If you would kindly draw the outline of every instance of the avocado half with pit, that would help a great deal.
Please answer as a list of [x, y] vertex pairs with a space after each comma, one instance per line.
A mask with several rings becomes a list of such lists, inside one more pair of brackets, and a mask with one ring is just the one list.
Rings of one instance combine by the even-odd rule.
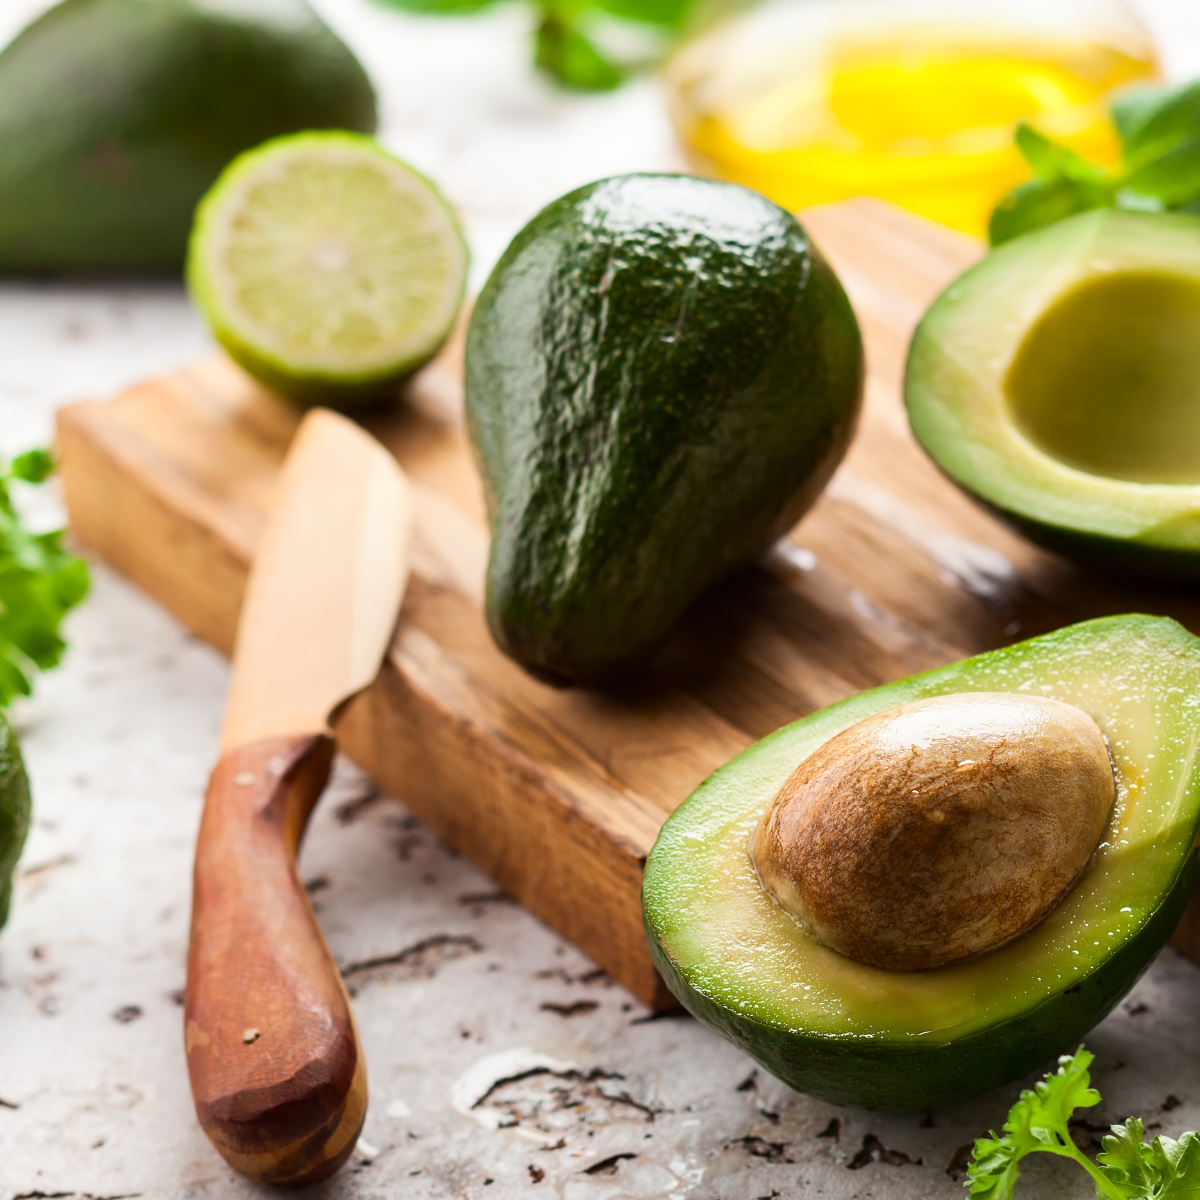
[[[643, 895], [645, 923], [656, 964], [668, 986], [694, 1016], [724, 1034], [791, 1087], [834, 1103], [908, 1112], [961, 1100], [1022, 1076], [1073, 1044], [1115, 1006], [1173, 932], [1200, 871], [1200, 766], [1200, 641], [1168, 618], [1125, 616], [1097, 619], [862, 693], [776, 731], [715, 772], [668, 818], [646, 864]], [[1022, 935], [976, 958], [922, 971], [892, 971], [854, 961], [817, 941], [766, 894], [747, 850], [759, 819], [797, 765], [836, 735], [866, 718], [912, 701], [963, 692], [1009, 692], [1064, 701], [1091, 716], [1107, 739], [1117, 788], [1108, 825], [1083, 874], [1046, 918]]]
[[907, 364], [904, 401], [918, 441], [950, 478], [1043, 545], [1095, 565], [1163, 578], [1200, 579], [1200, 217], [1104, 209], [1070, 218], [1003, 245], [953, 283], [932, 306], [914, 333]]

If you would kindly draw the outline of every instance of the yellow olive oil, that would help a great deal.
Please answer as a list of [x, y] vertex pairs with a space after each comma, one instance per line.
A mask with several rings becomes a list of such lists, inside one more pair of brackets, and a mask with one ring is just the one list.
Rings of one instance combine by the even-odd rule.
[[1118, 146], [1107, 117], [1105, 98], [1115, 87], [1157, 74], [1149, 39], [1125, 36], [1118, 45], [1052, 28], [1043, 31], [919, 21], [838, 28], [815, 20], [823, 6], [798, 4], [804, 24], [761, 13], [718, 28], [686, 45], [668, 66], [667, 81], [672, 119], [697, 169], [755, 187], [789, 209], [869, 193], [955, 228], [981, 236], [996, 200], [1031, 174], [1012, 144], [1013, 123], [1023, 118], [1095, 161], [1113, 162]]

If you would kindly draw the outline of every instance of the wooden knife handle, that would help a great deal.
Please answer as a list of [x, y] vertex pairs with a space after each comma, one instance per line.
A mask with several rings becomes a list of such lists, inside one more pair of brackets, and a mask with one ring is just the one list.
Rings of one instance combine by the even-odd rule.
[[348, 996], [297, 873], [295, 855], [309, 815], [328, 778], [334, 748], [331, 738], [314, 735], [267, 739], [223, 755], [211, 777], [197, 844], [185, 1007], [185, 1041], [191, 1087], [200, 1124], [217, 1149], [234, 1168], [258, 1182], [280, 1186], [301, 1186], [331, 1176], [351, 1154], [364, 1122], [367, 1097], [366, 1075]]

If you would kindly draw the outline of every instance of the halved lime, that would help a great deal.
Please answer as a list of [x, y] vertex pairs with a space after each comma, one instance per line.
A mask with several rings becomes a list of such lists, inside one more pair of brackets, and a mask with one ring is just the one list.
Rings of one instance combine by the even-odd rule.
[[380, 399], [435, 354], [452, 328], [463, 297], [467, 263], [466, 245], [452, 209], [429, 181], [365, 136], [341, 132], [311, 132], [277, 138], [239, 156], [228, 166], [198, 206], [189, 245], [187, 275], [190, 292], [222, 345], [245, 369], [271, 387], [303, 404], [319, 403], [345, 409]]

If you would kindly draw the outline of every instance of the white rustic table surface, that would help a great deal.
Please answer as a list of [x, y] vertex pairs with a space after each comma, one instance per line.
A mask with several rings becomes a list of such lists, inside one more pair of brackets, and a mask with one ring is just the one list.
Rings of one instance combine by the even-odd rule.
[[[340, 1177], [305, 1194], [326, 1197], [462, 1197], [479, 1200], [555, 1194], [569, 1200], [695, 1196], [699, 1200], [752, 1200], [799, 1195], [910, 1200], [961, 1195], [962, 1156], [974, 1137], [1002, 1120], [1018, 1084], [959, 1107], [908, 1118], [833, 1108], [790, 1092], [688, 1017], [655, 1018], [406, 815], [402, 800], [382, 796], [343, 768], [309, 835], [302, 866], [335, 956], [349, 971], [370, 1070], [370, 1110], [359, 1151]], [[243, 1198], [261, 1193], [227, 1169], [197, 1128], [187, 1087], [180, 1023], [193, 842], [228, 679], [227, 663], [99, 563], [92, 596], [71, 621], [69, 659], [17, 713], [35, 792], [36, 822], [20, 868], [13, 919], [0, 937], [0, 1200], [42, 1197]], [[559, 95], [528, 69], [528, 10], [509, 5], [477, 18], [419, 20], [355, 0], [324, 0], [318, 7], [365, 61], [381, 92], [384, 141], [439, 182], [465, 216], [477, 288], [510, 237], [541, 205], [570, 188], [611, 172], [681, 168], [654, 81], [644, 80], [606, 97]], [[55, 407], [83, 395], [102, 396], [211, 351], [208, 337], [178, 286], [0, 285], [0, 450], [9, 454], [48, 438]], [[1200, 1126], [1200, 971], [1168, 949], [1118, 1010], [1089, 1036], [1105, 1104], [1087, 1116], [1096, 1126], [1136, 1113], [1168, 1135]], [[1200, 7], [1192, 0], [1144, 2], [1173, 78], [1200, 74]], [[1030, 1200], [1090, 1195], [1080, 1171], [1034, 1162], [1026, 1173]], [[7, 0], [0, 12], [0, 42], [44, 6], [43, 0]]]

